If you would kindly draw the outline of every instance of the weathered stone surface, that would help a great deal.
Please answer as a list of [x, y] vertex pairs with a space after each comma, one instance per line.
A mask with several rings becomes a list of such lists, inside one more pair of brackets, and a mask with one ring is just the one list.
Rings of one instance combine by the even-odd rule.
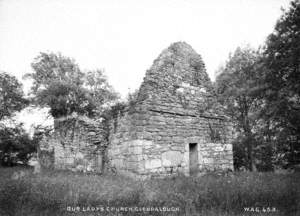
[[159, 159], [154, 159], [150, 160], [146, 160], [145, 163], [145, 168], [148, 169], [153, 169], [158, 168], [162, 166], [161, 160]]
[[162, 153], [162, 165], [165, 166], [177, 166], [181, 164], [182, 162], [183, 156], [181, 152], [177, 151], [169, 151]]
[[[232, 148], [231, 142], [232, 138], [232, 130], [231, 123], [222, 114], [220, 107], [214, 110], [210, 108], [206, 109], [206, 104], [207, 99], [213, 97], [212, 92], [212, 85], [206, 72], [205, 67], [200, 55], [195, 52], [189, 45], [183, 42], [179, 42], [173, 44], [162, 52], [147, 72], [143, 82], [139, 90], [137, 100], [132, 109], [135, 112], [127, 112], [118, 118], [118, 128], [111, 128], [115, 132], [110, 133], [110, 144], [108, 147], [108, 156], [113, 163], [116, 159], [114, 158], [122, 158], [124, 166], [120, 167], [116, 166], [117, 170], [125, 170], [129, 168], [125, 165], [131, 160], [128, 156], [129, 152], [143, 159], [137, 162], [142, 165], [135, 172], [145, 175], [165, 175], [180, 172], [189, 175], [190, 157], [189, 143], [197, 143], [198, 147], [197, 150], [199, 171], [203, 170], [226, 169], [233, 167]], [[214, 132], [220, 135], [216, 138], [213, 136]], [[118, 150], [118, 146], [125, 146]], [[130, 168], [134, 168], [131, 163]]]
[[41, 150], [39, 155], [39, 159], [42, 167], [51, 168], [53, 167], [59, 169], [68, 169], [76, 171], [94, 171], [101, 172], [102, 160], [98, 158], [102, 158], [101, 143], [104, 144], [103, 129], [100, 122], [81, 116], [69, 116], [64, 118], [55, 119], [54, 123], [55, 129], [52, 135], [44, 138], [40, 145]]
[[[194, 51], [192, 47], [184, 42], [173, 43], [161, 53], [147, 72], [139, 91], [136, 101], [109, 123], [110, 127], [106, 137], [103, 132], [103, 125], [98, 121], [84, 117], [70, 117], [55, 120], [55, 134], [43, 143], [41, 151], [52, 152], [54, 168], [93, 171], [103, 167], [103, 159], [108, 159], [104, 166], [117, 168], [117, 172], [143, 176], [154, 175], [168, 175], [180, 172], [189, 175], [191, 167], [196, 167], [199, 172], [203, 171], [221, 169], [233, 169], [232, 144], [232, 125], [223, 114], [221, 106], [209, 107], [207, 101], [214, 97], [212, 84], [207, 74], [201, 56]], [[51, 158], [44, 157], [44, 161], [52, 162]], [[191, 149], [191, 144], [197, 147]]]
[[34, 169], [33, 174], [39, 174], [41, 171], [41, 166], [38, 160], [34, 165]]

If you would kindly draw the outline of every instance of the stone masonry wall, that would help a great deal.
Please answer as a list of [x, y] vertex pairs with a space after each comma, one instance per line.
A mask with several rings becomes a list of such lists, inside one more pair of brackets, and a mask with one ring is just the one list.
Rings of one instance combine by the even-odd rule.
[[[199, 171], [233, 169], [232, 160], [231, 132], [227, 129], [232, 126], [229, 123], [219, 119], [209, 119], [202, 117], [184, 116], [180, 116], [168, 113], [150, 112], [146, 113], [139, 113], [137, 118], [127, 114], [121, 118], [117, 127], [121, 129], [117, 132], [111, 135], [111, 142], [109, 148], [109, 155], [111, 159], [111, 165], [122, 171], [126, 171], [135, 173], [139, 175], [166, 175], [180, 172], [189, 175], [189, 143], [197, 143], [198, 149], [198, 165]], [[125, 129], [129, 128], [126, 124], [129, 117], [137, 130], [133, 132]], [[211, 128], [220, 133], [220, 137], [215, 138], [211, 134]]]
[[[141, 176], [161, 176], [179, 173], [189, 175], [193, 172], [199, 173], [211, 170], [222, 170], [233, 169], [232, 143], [232, 125], [228, 118], [223, 114], [221, 106], [215, 102], [215, 96], [211, 82], [207, 74], [201, 56], [194, 51], [191, 46], [182, 41], [173, 44], [162, 52], [147, 72], [134, 103], [130, 104], [124, 112], [120, 113], [118, 117], [111, 120], [109, 131], [106, 131], [101, 122], [84, 117], [72, 116], [55, 120], [55, 130], [53, 134], [42, 142], [40, 160], [45, 162], [45, 166], [51, 167], [51, 162], [55, 168], [88, 171], [102, 171], [104, 166], [116, 168], [117, 172]], [[103, 158], [108, 158], [105, 165]]]
[[48, 164], [44, 164], [45, 167], [53, 167], [56, 169], [67, 169], [75, 171], [88, 171], [101, 172], [103, 164], [103, 151], [99, 147], [103, 141], [102, 129], [100, 123], [86, 117], [75, 117], [69, 116], [69, 117], [57, 119], [55, 121], [55, 128], [54, 132], [50, 137], [46, 137], [40, 145], [41, 151], [41, 155], [40, 160], [42, 164], [50, 160], [46, 160], [44, 156], [52, 152], [53, 156], [53, 165]]
[[206, 73], [204, 64], [200, 56], [187, 43], [179, 42], [173, 44], [162, 52], [147, 72], [139, 91], [135, 105], [123, 116], [119, 116], [118, 123], [111, 132], [108, 154], [111, 164], [119, 170], [144, 175], [166, 175], [181, 172], [187, 175], [190, 173], [190, 144], [196, 144], [197, 158], [197, 168], [199, 172], [207, 170], [233, 169], [232, 143], [232, 126], [227, 117], [223, 115], [221, 106], [217, 103], [212, 106], [208, 103], [215, 100], [212, 85]]

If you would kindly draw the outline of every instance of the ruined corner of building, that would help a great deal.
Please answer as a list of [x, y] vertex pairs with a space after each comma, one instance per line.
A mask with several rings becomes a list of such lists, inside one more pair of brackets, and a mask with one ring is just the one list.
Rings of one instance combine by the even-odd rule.
[[40, 159], [45, 166], [60, 169], [66, 169], [99, 172], [106, 170], [112, 170], [124, 174], [137, 177], [164, 176], [182, 173], [186, 175], [197, 175], [207, 171], [226, 170], [233, 170], [232, 137], [233, 133], [231, 121], [224, 115], [222, 106], [216, 102], [216, 95], [211, 81], [206, 72], [205, 65], [200, 55], [188, 44], [184, 42], [177, 42], [172, 44], [162, 52], [147, 71], [135, 99], [110, 120], [109, 127], [105, 127], [100, 119], [91, 119], [81, 116], [72, 116], [59, 119], [55, 119], [55, 129], [53, 134], [42, 142], [41, 147]]

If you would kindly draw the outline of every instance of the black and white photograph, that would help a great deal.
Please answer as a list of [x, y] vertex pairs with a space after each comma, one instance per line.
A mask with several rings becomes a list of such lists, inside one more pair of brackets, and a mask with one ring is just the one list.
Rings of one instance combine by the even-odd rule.
[[300, 216], [300, 0], [77, 0], [0, 0], [0, 216]]

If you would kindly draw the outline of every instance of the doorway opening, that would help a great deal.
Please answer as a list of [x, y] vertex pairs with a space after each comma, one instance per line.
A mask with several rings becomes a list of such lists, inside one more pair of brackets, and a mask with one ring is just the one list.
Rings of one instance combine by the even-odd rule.
[[197, 173], [198, 171], [199, 162], [198, 161], [198, 144], [196, 143], [190, 143], [189, 146], [189, 163], [190, 175], [193, 175]]

